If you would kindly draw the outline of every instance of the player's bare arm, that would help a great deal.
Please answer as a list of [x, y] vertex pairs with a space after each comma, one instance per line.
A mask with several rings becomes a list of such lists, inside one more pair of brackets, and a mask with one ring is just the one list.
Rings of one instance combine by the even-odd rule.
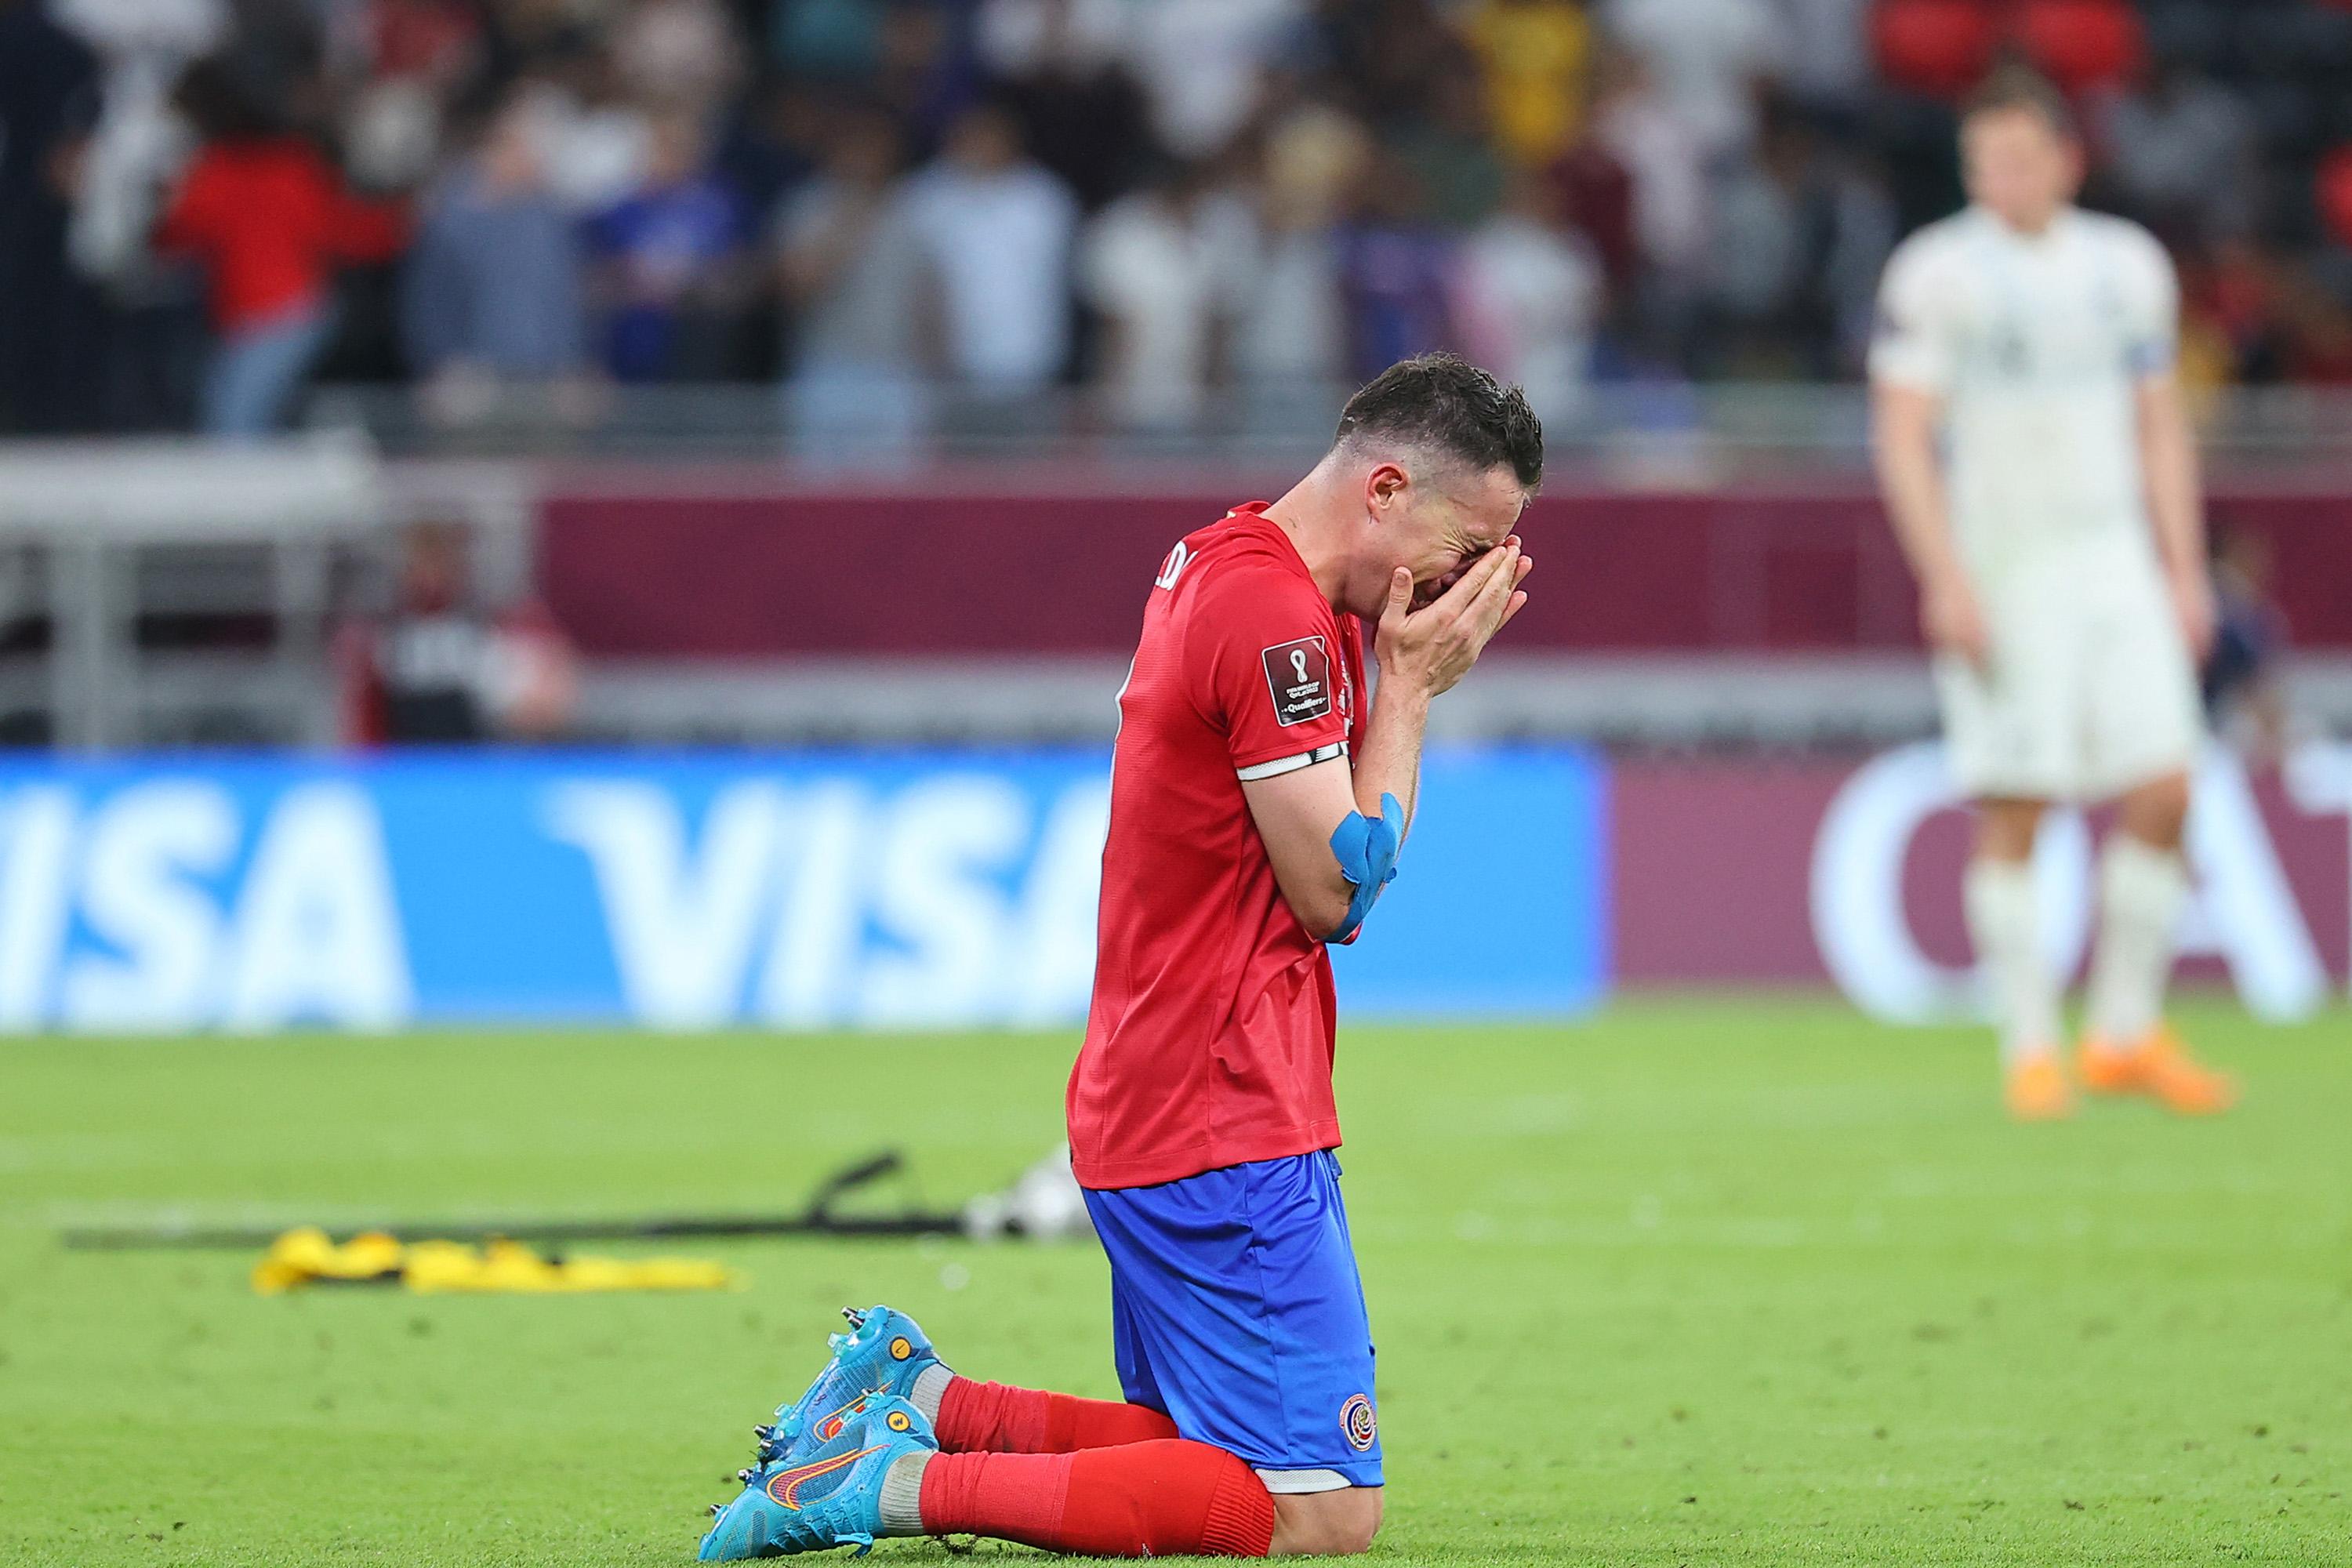
[[2200, 660], [2210, 651], [2217, 616], [2207, 569], [2200, 479], [2195, 440], [2178, 381], [2169, 372], [2142, 378], [2136, 387], [2135, 401], [2144, 494], [2175, 607], [2189, 646]]
[[1927, 390], [1883, 381], [1873, 391], [1873, 456], [1880, 488], [1897, 539], [1921, 586], [1923, 630], [1931, 647], [1982, 666], [1989, 658], [1989, 643], [1982, 616], [1954, 543], [1937, 447], [1937, 431], [1941, 416], [1941, 400]]
[[1419, 766], [1430, 700], [1459, 681], [1492, 638], [1527, 600], [1521, 585], [1533, 564], [1514, 535], [1471, 564], [1432, 604], [1413, 611], [1415, 586], [1409, 568], [1397, 567], [1374, 639], [1381, 676], [1354, 766], [1343, 757], [1278, 776], [1244, 782], [1244, 791], [1285, 899], [1310, 933], [1327, 938], [1344, 924], [1356, 891], [1330, 851], [1331, 836], [1352, 812], [1377, 817], [1384, 795], [1401, 802], [1408, 827], [1417, 803]]

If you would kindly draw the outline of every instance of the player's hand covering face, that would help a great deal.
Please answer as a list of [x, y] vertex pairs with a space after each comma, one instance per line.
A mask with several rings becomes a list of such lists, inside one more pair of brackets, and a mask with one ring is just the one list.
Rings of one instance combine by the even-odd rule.
[[1413, 609], [1414, 582], [1409, 568], [1400, 567], [1392, 574], [1389, 604], [1380, 618], [1375, 637], [1375, 653], [1384, 679], [1408, 680], [1434, 697], [1452, 688], [1465, 674], [1495, 635], [1528, 601], [1521, 584], [1533, 567], [1515, 534], [1457, 571], [1449, 569], [1452, 583], [1433, 603]]
[[[1414, 584], [1412, 608], [1427, 608], [1457, 584], [1512, 531], [1527, 502], [1526, 493], [1507, 470], [1497, 469], [1480, 475], [1409, 476], [1401, 465], [1383, 465], [1371, 476], [1372, 508], [1388, 563], [1410, 570]], [[1369, 606], [1361, 612], [1372, 619], [1380, 611]], [[1385, 599], [1385, 574], [1379, 589]]]
[[1464, 578], [1475, 564], [1490, 553], [1490, 550], [1481, 550], [1463, 559], [1460, 563], [1433, 580], [1416, 583], [1411, 598], [1411, 609], [1418, 611], [1434, 603]]

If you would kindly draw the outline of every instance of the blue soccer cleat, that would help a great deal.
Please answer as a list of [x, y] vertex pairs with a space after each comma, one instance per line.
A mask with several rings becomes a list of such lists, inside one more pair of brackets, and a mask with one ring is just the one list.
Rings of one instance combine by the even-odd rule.
[[746, 1489], [729, 1505], [713, 1505], [717, 1517], [699, 1544], [698, 1561], [733, 1561], [829, 1550], [853, 1544], [861, 1557], [884, 1531], [881, 1511], [883, 1483], [891, 1465], [909, 1454], [938, 1450], [929, 1423], [904, 1398], [879, 1393], [865, 1395], [847, 1418], [834, 1424], [835, 1435], [793, 1463], [780, 1459], [740, 1472]]
[[928, 1340], [913, 1320], [887, 1306], [877, 1305], [865, 1311], [844, 1309], [853, 1331], [831, 1336], [832, 1359], [797, 1402], [778, 1408], [773, 1425], [754, 1427], [759, 1461], [790, 1460], [834, 1439], [866, 1395], [883, 1392], [908, 1400], [921, 1372], [940, 1363]]

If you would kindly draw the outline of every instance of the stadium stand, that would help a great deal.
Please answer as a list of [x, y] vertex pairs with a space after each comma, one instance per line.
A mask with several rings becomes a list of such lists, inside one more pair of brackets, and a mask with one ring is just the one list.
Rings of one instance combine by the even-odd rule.
[[[618, 390], [715, 382], [782, 384], [805, 451], [839, 455], [824, 432], [854, 426], [871, 463], [922, 436], [1297, 429], [1298, 393], [1442, 342], [1470, 349], [1526, 382], [1564, 426], [1596, 388], [1852, 376], [1878, 263], [1899, 234], [1954, 205], [1949, 100], [2000, 52], [2037, 61], [2075, 95], [2097, 159], [2091, 201], [2147, 220], [2173, 246], [2188, 281], [2191, 372], [2208, 384], [2336, 383], [2352, 371], [2352, 109], [2333, 85], [2352, 64], [2352, 9], [2317, 0], [330, 0], [316, 5], [17, 0], [0, 10], [7, 57], [40, 79], [10, 103], [0, 430], [152, 429], [194, 424], [207, 395], [206, 340], [246, 344], [248, 373], [404, 389], [355, 405], [411, 434], [597, 423]], [[205, 193], [247, 177], [257, 148], [311, 157], [304, 202], [340, 218], [297, 240], [262, 203], [203, 230]]]

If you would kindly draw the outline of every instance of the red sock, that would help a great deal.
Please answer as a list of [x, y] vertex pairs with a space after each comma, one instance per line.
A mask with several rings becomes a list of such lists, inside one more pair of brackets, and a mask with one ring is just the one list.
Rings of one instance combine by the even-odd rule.
[[934, 1428], [941, 1450], [951, 1453], [983, 1451], [1024, 1454], [1058, 1454], [1175, 1437], [1178, 1430], [1170, 1417], [1144, 1406], [970, 1380], [958, 1376], [944, 1390]]
[[1163, 1439], [1066, 1454], [941, 1453], [929, 1459], [922, 1476], [919, 1507], [924, 1531], [931, 1534], [974, 1533], [1079, 1555], [1130, 1557], [1188, 1555], [1265, 1556], [1274, 1528], [1274, 1499], [1246, 1463], [1224, 1450], [1186, 1439]]

